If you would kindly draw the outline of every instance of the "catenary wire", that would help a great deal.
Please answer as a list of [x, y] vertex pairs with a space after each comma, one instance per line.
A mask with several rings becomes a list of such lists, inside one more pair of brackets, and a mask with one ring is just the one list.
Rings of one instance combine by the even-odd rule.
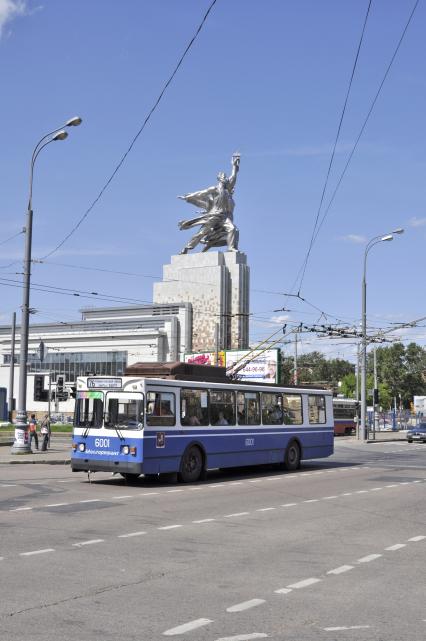
[[59, 250], [76, 231], [88, 216], [99, 201], [119, 171], [139, 137], [142, 133], [154, 112], [158, 106], [166, 91], [177, 73], [189, 51], [197, 38], [217, 0], [212, 0], [199, 25], [180, 58], [172, 73], [164, 85], [159, 95], [154, 104], [149, 111], [142, 124], [125, 152], [109, 177], [94, 200], [79, 220], [70, 231], [55, 248], [46, 254], [43, 258], [47, 258]]

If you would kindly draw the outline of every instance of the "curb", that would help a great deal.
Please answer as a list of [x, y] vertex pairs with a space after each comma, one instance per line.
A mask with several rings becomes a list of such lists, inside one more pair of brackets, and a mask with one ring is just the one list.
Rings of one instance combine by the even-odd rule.
[[57, 459], [51, 460], [53, 459], [40, 459], [38, 460], [30, 460], [32, 461], [24, 460], [18, 460], [0, 461], [0, 466], [5, 465], [33, 465], [39, 464], [60, 465], [68, 465], [71, 463], [71, 459], [63, 459], [61, 460]]

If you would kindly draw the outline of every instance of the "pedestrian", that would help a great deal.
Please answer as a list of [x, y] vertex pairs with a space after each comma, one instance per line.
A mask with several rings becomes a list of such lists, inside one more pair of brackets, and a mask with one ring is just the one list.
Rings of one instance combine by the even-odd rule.
[[31, 416], [29, 422], [30, 445], [30, 449], [31, 448], [31, 444], [33, 439], [34, 439], [36, 448], [38, 451], [39, 447], [37, 429], [37, 421], [35, 415], [36, 414], [31, 414]]
[[41, 423], [41, 426], [40, 431], [43, 436], [43, 440], [41, 448], [42, 451], [46, 451], [50, 440], [51, 429], [50, 424], [49, 416], [50, 415], [46, 414]]

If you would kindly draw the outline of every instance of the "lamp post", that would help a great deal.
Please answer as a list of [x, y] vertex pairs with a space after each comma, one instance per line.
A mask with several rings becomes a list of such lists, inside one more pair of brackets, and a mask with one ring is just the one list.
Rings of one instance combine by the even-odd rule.
[[66, 139], [68, 134], [64, 127], [79, 126], [83, 120], [79, 117], [75, 117], [68, 120], [63, 126], [48, 133], [41, 138], [34, 148], [31, 158], [29, 184], [29, 196], [25, 229], [26, 238], [23, 271], [23, 292], [20, 337], [19, 397], [15, 431], [15, 439], [11, 450], [11, 454], [24, 454], [31, 453], [31, 448], [28, 439], [28, 430], [26, 406], [27, 386], [27, 366], [29, 331], [29, 310], [32, 238], [32, 222], [33, 216], [32, 203], [33, 178], [35, 161], [42, 149], [52, 142]]
[[366, 442], [366, 405], [367, 393], [366, 386], [367, 338], [366, 315], [366, 276], [367, 256], [372, 247], [381, 242], [392, 241], [394, 238], [394, 234], [403, 234], [404, 228], [397, 228], [390, 233], [372, 238], [367, 244], [364, 255], [363, 277], [362, 286], [362, 321], [361, 376], [361, 410], [360, 425], [358, 437], [361, 442]]

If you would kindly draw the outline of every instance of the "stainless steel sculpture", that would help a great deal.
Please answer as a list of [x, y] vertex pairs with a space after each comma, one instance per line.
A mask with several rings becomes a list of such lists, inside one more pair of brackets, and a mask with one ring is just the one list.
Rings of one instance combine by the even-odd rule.
[[202, 251], [206, 251], [211, 247], [227, 246], [228, 251], [237, 251], [239, 234], [237, 227], [233, 224], [233, 213], [235, 205], [233, 195], [240, 163], [240, 155], [236, 152], [232, 157], [232, 172], [228, 179], [224, 172], [220, 172], [217, 177], [218, 181], [217, 185], [178, 197], [189, 203], [202, 208], [197, 217], [189, 220], [180, 221], [178, 225], [180, 230], [185, 230], [199, 225], [200, 229], [190, 240], [180, 253], [185, 254], [190, 250], [195, 248], [200, 243], [205, 245]]

